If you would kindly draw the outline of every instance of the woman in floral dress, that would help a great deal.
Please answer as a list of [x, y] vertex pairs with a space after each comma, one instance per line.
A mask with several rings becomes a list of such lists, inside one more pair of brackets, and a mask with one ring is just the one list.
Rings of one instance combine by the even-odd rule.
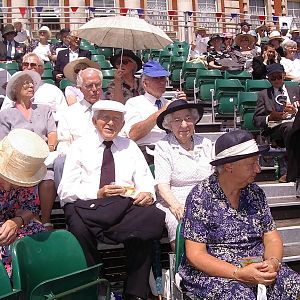
[[179, 271], [184, 285], [188, 291], [203, 299], [234, 300], [243, 300], [266, 299], [264, 298], [257, 298], [257, 294], [267, 296], [268, 300], [280, 300], [297, 299], [300, 295], [300, 275], [282, 263], [283, 249], [283, 244], [270, 212], [264, 192], [260, 187], [253, 183], [255, 177], [260, 171], [258, 160], [259, 153], [266, 149], [259, 148], [249, 132], [242, 130], [225, 133], [216, 141], [215, 150], [216, 158], [210, 163], [217, 167], [217, 172], [195, 186], [187, 198], [185, 214], [183, 220], [183, 233], [185, 240], [186, 253], [182, 260]]
[[49, 153], [48, 146], [37, 134], [25, 129], [13, 129], [0, 143], [0, 257], [10, 277], [11, 273], [11, 259], [10, 246], [16, 240], [28, 235], [32, 235], [45, 230], [42, 224], [34, 218], [39, 215], [39, 201], [37, 188], [37, 184], [42, 180], [46, 173], [46, 167], [43, 163]]

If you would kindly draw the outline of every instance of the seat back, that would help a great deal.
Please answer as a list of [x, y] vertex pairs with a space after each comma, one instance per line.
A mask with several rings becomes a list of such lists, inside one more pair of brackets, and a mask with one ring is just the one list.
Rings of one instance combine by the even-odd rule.
[[246, 79], [245, 91], [249, 92], [254, 91], [258, 91], [266, 89], [270, 87], [271, 87], [271, 83], [266, 79], [262, 79], [258, 80], [248, 79], [247, 81]]
[[257, 103], [258, 92], [239, 92], [238, 95], [238, 110], [239, 114], [242, 114], [247, 108], [247, 110], [249, 109], [254, 111]]
[[59, 88], [64, 92], [65, 88], [68, 86], [72, 86], [75, 84], [69, 80], [65, 78], [61, 80], [59, 84]]
[[252, 77], [251, 73], [248, 72], [243, 70], [237, 70], [231, 71], [227, 70], [225, 71], [224, 72], [224, 78], [227, 79], [239, 79], [243, 85], [246, 81], [248, 79], [252, 79]]
[[176, 233], [176, 239], [175, 252], [176, 256], [175, 269], [176, 274], [178, 271], [179, 266], [181, 261], [181, 259], [185, 251], [184, 239], [181, 232], [182, 230], [182, 222], [179, 222], [177, 226]]
[[20, 291], [13, 291], [12, 288], [11, 283], [5, 268], [1, 260], [0, 261], [0, 299], [3, 300], [18, 300], [20, 296]]
[[287, 80], [284, 81], [285, 86], [299, 86], [299, 82], [295, 81]]
[[24, 291], [28, 297], [32, 290], [39, 284], [44, 281], [88, 268], [85, 257], [81, 247], [74, 235], [65, 230], [55, 230], [57, 231], [44, 232], [34, 235], [25, 237], [16, 241], [12, 247], [13, 283], [14, 288]]
[[114, 79], [116, 69], [103, 69], [105, 70], [101, 70], [103, 77], [103, 78], [108, 79]]

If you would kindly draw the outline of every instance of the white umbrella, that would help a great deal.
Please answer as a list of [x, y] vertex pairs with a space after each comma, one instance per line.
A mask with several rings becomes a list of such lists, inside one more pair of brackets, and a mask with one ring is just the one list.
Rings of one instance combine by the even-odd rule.
[[74, 35], [94, 43], [100, 47], [112, 47], [132, 50], [153, 49], [162, 49], [171, 43], [172, 41], [163, 30], [156, 26], [149, 24], [145, 20], [133, 17], [119, 16], [115, 16], [113, 17], [106, 17], [94, 18], [82, 26], [78, 29], [74, 31]]

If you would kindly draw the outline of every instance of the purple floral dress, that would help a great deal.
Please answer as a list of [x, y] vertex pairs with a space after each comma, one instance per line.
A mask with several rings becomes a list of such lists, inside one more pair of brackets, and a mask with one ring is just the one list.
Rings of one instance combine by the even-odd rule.
[[[15, 217], [15, 211], [18, 209], [28, 210], [37, 215], [39, 214], [39, 200], [37, 187], [33, 187], [29, 188], [14, 188], [10, 191], [6, 191], [0, 190], [0, 222], [2, 223], [9, 219]], [[28, 235], [32, 235], [39, 232], [44, 231], [44, 227], [39, 223], [35, 221], [31, 221], [22, 228], [18, 229], [17, 239], [21, 238]], [[10, 277], [11, 275], [11, 251], [10, 246], [0, 246], [0, 257]]]
[[[206, 244], [208, 253], [215, 257], [235, 265], [239, 267], [239, 259], [244, 257], [253, 256], [263, 257], [264, 249], [262, 238], [263, 234], [267, 232], [275, 229], [275, 224], [270, 212], [265, 195], [262, 189], [255, 184], [251, 184], [241, 190], [239, 208], [233, 209], [219, 185], [217, 174], [213, 174], [209, 178], [202, 181], [191, 191], [187, 199], [185, 213], [183, 220], [183, 234], [184, 238], [193, 241]], [[206, 299], [231, 300], [229, 299], [248, 300], [256, 299], [257, 286], [249, 286], [238, 281], [225, 278], [215, 277], [210, 276], [196, 269], [189, 265], [185, 256], [183, 256], [179, 270], [184, 285], [188, 291], [197, 296]], [[267, 294], [268, 300], [279, 300], [296, 299], [300, 292], [300, 275], [283, 264], [277, 276], [275, 283], [267, 287]]]

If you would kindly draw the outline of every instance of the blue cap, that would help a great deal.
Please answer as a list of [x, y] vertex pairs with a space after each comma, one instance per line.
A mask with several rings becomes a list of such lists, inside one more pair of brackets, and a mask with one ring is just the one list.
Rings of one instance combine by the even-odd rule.
[[170, 76], [170, 74], [167, 70], [163, 68], [159, 62], [155, 60], [151, 60], [149, 61], [143, 65], [143, 75], [145, 75], [151, 77], [166, 77]]

